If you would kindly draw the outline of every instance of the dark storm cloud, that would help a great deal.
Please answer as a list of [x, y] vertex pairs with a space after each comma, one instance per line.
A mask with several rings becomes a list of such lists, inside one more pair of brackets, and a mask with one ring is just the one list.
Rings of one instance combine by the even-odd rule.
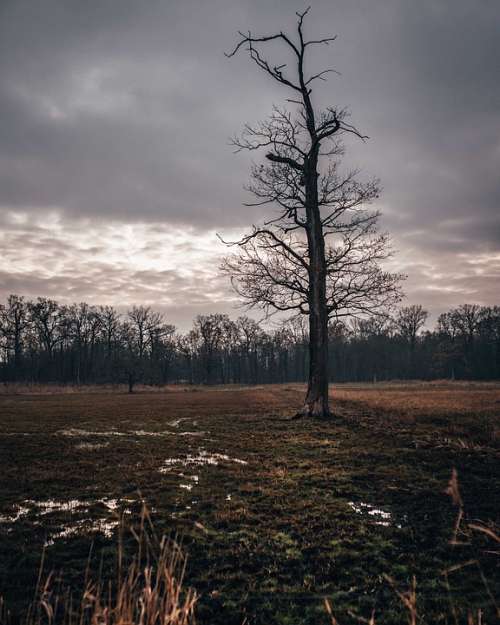
[[[58, 259], [71, 258], [75, 293], [91, 298], [92, 282], [84, 274], [96, 270], [102, 294], [123, 288], [129, 297], [146, 298], [147, 284], [167, 284], [158, 267], [141, 263], [136, 275], [133, 258], [125, 269], [115, 257], [99, 266], [93, 257], [103, 259], [108, 241], [86, 242], [86, 247], [100, 246], [84, 260], [79, 257], [82, 244], [74, 241], [79, 219], [94, 225], [148, 223], [155, 230], [184, 227], [192, 234], [179, 242], [202, 276], [205, 262], [197, 247], [197, 235], [213, 230], [245, 226], [264, 214], [242, 206], [249, 161], [245, 155], [233, 155], [226, 142], [245, 122], [265, 117], [273, 103], [282, 103], [288, 95], [242, 57], [229, 60], [222, 54], [235, 42], [237, 29], [267, 32], [294, 27], [294, 13], [303, 3], [275, 0], [154, 1], [104, 0], [88, 2], [4, 0], [0, 8], [0, 202], [10, 244], [24, 244], [23, 269], [13, 259], [0, 281], [1, 290], [37, 291], [33, 282], [52, 294], [65, 289], [66, 273], [57, 274]], [[410, 275], [408, 289], [411, 300], [427, 302], [436, 310], [459, 298], [489, 301], [497, 297], [493, 285], [498, 276], [497, 256], [500, 249], [500, 82], [498, 74], [500, 5], [494, 0], [423, 0], [418, 3], [400, 0], [314, 0], [307, 28], [316, 35], [339, 34], [335, 43], [318, 51], [317, 62], [341, 71], [318, 89], [318, 102], [350, 106], [353, 122], [372, 138], [365, 144], [349, 141], [348, 160], [382, 179], [384, 227], [393, 233], [403, 269]], [[178, 309], [193, 310], [201, 303], [194, 299], [196, 289], [184, 293], [185, 278], [168, 284], [170, 292], [179, 292]], [[142, 254], [161, 255], [163, 242], [142, 229]], [[56, 211], [66, 232], [51, 240], [42, 222]], [[492, 270], [477, 276], [460, 254], [474, 254]], [[26, 258], [30, 250], [40, 269], [34, 274]], [[436, 288], [444, 276], [454, 294]], [[17, 213], [25, 216], [20, 225], [10, 216]], [[145, 288], [134, 290], [134, 280]]]

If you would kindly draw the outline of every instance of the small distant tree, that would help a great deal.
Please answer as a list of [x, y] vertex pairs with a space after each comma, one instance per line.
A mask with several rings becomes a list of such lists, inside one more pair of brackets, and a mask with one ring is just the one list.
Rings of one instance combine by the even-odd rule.
[[[275, 108], [268, 119], [254, 126], [246, 125], [242, 136], [233, 140], [237, 150], [265, 150], [266, 162], [252, 166], [250, 189], [256, 199], [251, 205], [273, 204], [278, 210], [263, 226], [254, 226], [251, 232], [233, 244], [238, 250], [223, 263], [223, 270], [231, 276], [235, 289], [250, 307], [261, 306], [268, 312], [283, 311], [309, 316], [309, 366], [308, 389], [300, 416], [326, 416], [330, 414], [328, 395], [328, 327], [330, 318], [374, 314], [400, 300], [399, 276], [382, 270], [379, 264], [391, 254], [387, 234], [377, 232], [378, 212], [366, 210], [365, 206], [379, 196], [379, 186], [376, 180], [360, 182], [357, 171], [341, 172], [340, 159], [345, 151], [339, 137], [349, 134], [364, 138], [349, 121], [347, 110], [331, 107], [321, 110], [315, 108], [312, 97], [313, 85], [334, 70], [326, 69], [313, 73], [307, 72], [306, 59], [311, 48], [330, 44], [336, 37], [306, 40], [302, 31], [307, 10], [298, 14], [297, 31], [295, 38], [283, 32], [265, 36], [240, 33], [241, 38], [228, 57], [245, 49], [258, 67], [293, 94], [288, 101], [297, 106], [294, 114], [283, 108]], [[293, 59], [293, 70], [288, 71], [286, 65], [272, 63], [261, 51], [270, 43], [280, 43]]]

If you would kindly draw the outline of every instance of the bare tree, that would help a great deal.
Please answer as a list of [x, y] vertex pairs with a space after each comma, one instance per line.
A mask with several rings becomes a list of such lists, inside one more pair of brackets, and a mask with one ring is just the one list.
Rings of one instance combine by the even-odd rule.
[[399, 310], [395, 320], [396, 326], [399, 333], [408, 343], [412, 352], [415, 350], [416, 342], [418, 333], [425, 323], [428, 316], [428, 311], [424, 310], [421, 305], [410, 305], [412, 306], [403, 307]]
[[474, 341], [475, 335], [478, 329], [481, 315], [481, 307], [476, 304], [464, 304], [459, 306], [453, 312], [455, 323], [468, 346], [472, 345]]
[[30, 318], [34, 328], [38, 336], [39, 343], [43, 346], [50, 361], [52, 361], [56, 347], [62, 342], [63, 338], [62, 322], [64, 311], [55, 300], [40, 297], [34, 302], [29, 302], [28, 306], [30, 314]]
[[220, 378], [222, 383], [225, 384], [235, 381], [233, 377], [235, 367], [233, 367], [235, 356], [238, 352], [239, 344], [239, 333], [237, 324], [230, 319], [226, 314], [221, 320], [222, 330], [222, 334], [219, 347], [220, 355]]
[[174, 357], [175, 351], [176, 339], [175, 335], [176, 329], [174, 325], [166, 324], [162, 314], [154, 313], [150, 317], [149, 334], [151, 366], [151, 373], [153, 374], [155, 370], [160, 370], [160, 375], [156, 382], [167, 384], [171, 365]]
[[106, 348], [106, 358], [109, 364], [111, 360], [113, 350], [119, 342], [119, 336], [120, 316], [116, 310], [111, 306], [100, 307], [101, 329], [101, 333], [104, 339]]
[[[292, 37], [282, 32], [266, 36], [240, 33], [241, 38], [228, 57], [245, 49], [256, 65], [293, 94], [289, 101], [298, 107], [294, 115], [286, 109], [275, 108], [268, 119], [254, 126], [246, 125], [242, 137], [232, 140], [237, 150], [266, 150], [266, 164], [253, 165], [249, 189], [257, 199], [252, 205], [274, 204], [278, 210], [274, 217], [233, 244], [238, 246], [238, 252], [223, 263], [223, 270], [231, 275], [234, 286], [250, 307], [261, 306], [267, 311], [288, 311], [309, 315], [309, 374], [307, 395], [299, 416], [326, 416], [330, 414], [328, 396], [328, 323], [330, 317], [372, 314], [399, 300], [399, 276], [382, 271], [378, 263], [390, 255], [387, 235], [377, 232], [378, 212], [365, 210], [364, 205], [379, 197], [378, 181], [358, 182], [356, 170], [341, 174], [339, 162], [344, 150], [340, 140], [341, 135], [350, 134], [364, 138], [348, 120], [347, 110], [330, 107], [318, 112], [312, 102], [313, 84], [335, 70], [327, 69], [310, 74], [306, 70], [306, 55], [313, 46], [329, 45], [336, 37], [309, 40], [304, 39], [303, 25], [307, 10], [298, 14], [297, 37]], [[281, 43], [293, 59], [294, 70], [288, 71], [286, 65], [274, 65], [261, 51], [270, 42]]]
[[197, 355], [200, 350], [201, 337], [199, 331], [195, 328], [186, 334], [179, 337], [177, 341], [177, 348], [186, 361], [188, 377], [188, 381], [191, 385], [194, 383], [195, 375], [194, 365]]
[[27, 304], [23, 296], [10, 295], [6, 305], [0, 304], [0, 337], [3, 337], [7, 356], [8, 362], [13, 354], [14, 375], [20, 374], [23, 344], [23, 336], [24, 332], [30, 323]]
[[217, 314], [211, 314], [207, 315], [198, 315], [195, 320], [194, 327], [200, 338], [200, 348], [204, 369], [204, 380], [206, 384], [212, 384], [214, 381], [214, 372], [217, 356], [223, 340], [225, 324], [229, 320], [227, 315]]
[[416, 355], [417, 341], [418, 333], [423, 327], [428, 317], [428, 311], [424, 310], [421, 305], [413, 305], [402, 307], [398, 312], [395, 319], [395, 325], [398, 333], [408, 346], [408, 360], [407, 365], [409, 377], [413, 378], [417, 377]]
[[65, 318], [64, 323], [70, 339], [73, 340], [75, 355], [76, 383], [86, 382], [91, 372], [93, 364], [95, 352], [95, 346], [102, 323], [98, 308], [90, 306], [85, 303], [71, 305], [65, 312]]
[[243, 368], [245, 371], [247, 379], [251, 380], [253, 383], [257, 383], [258, 371], [258, 351], [259, 345], [262, 340], [262, 330], [256, 321], [246, 316], [239, 316], [236, 322], [239, 333], [239, 342], [240, 348], [243, 358]]
[[134, 334], [135, 342], [139, 359], [142, 360], [144, 356], [149, 343], [149, 332], [152, 320], [151, 316], [153, 314], [150, 307], [142, 306], [133, 306], [133, 308], [126, 313], [132, 326]]
[[[142, 360], [139, 354], [139, 347], [137, 337], [137, 330], [133, 322], [127, 319], [119, 327], [119, 341], [123, 346], [122, 365], [127, 378], [128, 388], [129, 395], [134, 392], [134, 386], [142, 374]], [[126, 314], [130, 315], [130, 311]]]

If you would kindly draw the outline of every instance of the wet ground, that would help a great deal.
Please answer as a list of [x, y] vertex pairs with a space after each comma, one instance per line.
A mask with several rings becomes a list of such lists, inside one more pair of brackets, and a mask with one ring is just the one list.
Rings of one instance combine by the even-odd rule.
[[391, 583], [403, 591], [416, 576], [420, 613], [425, 622], [448, 622], [453, 609], [464, 616], [474, 608], [491, 615], [499, 583], [498, 558], [485, 535], [464, 535], [460, 545], [450, 545], [457, 510], [444, 492], [453, 468], [457, 469], [468, 522], [481, 522], [493, 530], [500, 516], [499, 485], [500, 385], [435, 385], [343, 387], [334, 390], [336, 417], [329, 421], [289, 420], [302, 401], [303, 388], [295, 385], [215, 390], [170, 390], [130, 395], [115, 392], [0, 396], [0, 590], [14, 610], [22, 611], [30, 584], [34, 584], [42, 551], [46, 550], [46, 566], [63, 571], [65, 579], [78, 586], [93, 542], [92, 562], [113, 571], [117, 529], [122, 522], [133, 524], [145, 500], [157, 531], [181, 535], [188, 557], [187, 582], [201, 593], [197, 619], [202, 623], [241, 623], [245, 617], [252, 623], [328, 623], [322, 599], [328, 597], [341, 624], [354, 622], [351, 611], [368, 618], [374, 608], [383, 623], [400, 623], [404, 611]]

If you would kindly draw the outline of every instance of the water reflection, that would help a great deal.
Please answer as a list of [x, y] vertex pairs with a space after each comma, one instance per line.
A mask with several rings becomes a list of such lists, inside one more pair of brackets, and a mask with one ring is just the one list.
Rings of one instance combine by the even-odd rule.
[[[38, 500], [27, 499], [20, 504], [16, 504], [12, 513], [0, 515], [0, 525], [6, 525], [10, 526], [19, 521], [24, 520], [29, 516], [41, 517], [56, 514], [68, 515], [70, 518], [77, 515], [89, 515], [90, 509], [100, 503], [107, 511], [108, 516], [101, 518], [72, 519], [68, 522], [59, 523], [60, 529], [49, 530], [45, 545], [52, 545], [57, 540], [95, 532], [99, 532], [109, 538], [120, 522], [119, 508], [125, 514], [130, 514], [130, 509], [124, 504], [131, 503], [132, 499], [102, 498], [90, 502], [78, 499], [72, 499], [63, 501], [54, 499]], [[12, 531], [11, 526], [6, 531]]]
[[177, 466], [201, 466], [212, 465], [217, 466], [222, 462], [235, 463], [247, 466], [248, 462], [239, 458], [231, 457], [226, 454], [209, 452], [201, 448], [196, 454], [188, 454], [184, 457], [179, 457], [167, 458], [164, 462], [164, 466], [159, 469], [159, 473], [167, 473]]
[[192, 431], [174, 432], [169, 430], [157, 431], [140, 430], [122, 431], [114, 429], [98, 431], [100, 430], [87, 430], [79, 428], [68, 428], [56, 431], [56, 435], [77, 438], [102, 437], [108, 438], [112, 437], [154, 437], [181, 436], [202, 436], [209, 433], [202, 431]]
[[[355, 502], [351, 501], [347, 503], [355, 513], [362, 514], [367, 514], [372, 517], [375, 524], [385, 526], [389, 526], [393, 524], [392, 515], [390, 512], [376, 507], [366, 502]], [[395, 527], [401, 527], [398, 523]]]
[[108, 447], [110, 444], [109, 442], [97, 443], [82, 442], [75, 445], [75, 448], [80, 450], [91, 451], [100, 449]]

